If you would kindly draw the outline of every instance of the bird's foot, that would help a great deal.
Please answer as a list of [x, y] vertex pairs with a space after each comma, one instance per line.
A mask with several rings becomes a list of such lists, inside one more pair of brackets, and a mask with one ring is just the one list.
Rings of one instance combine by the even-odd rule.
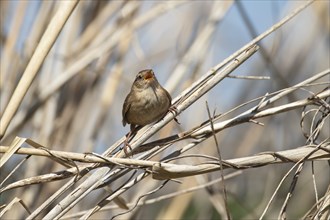
[[133, 151], [131, 146], [128, 142], [129, 137], [128, 139], [127, 137], [124, 142], [124, 145], [123, 150], [127, 159], [128, 158], [132, 155], [130, 155], [132, 152]]

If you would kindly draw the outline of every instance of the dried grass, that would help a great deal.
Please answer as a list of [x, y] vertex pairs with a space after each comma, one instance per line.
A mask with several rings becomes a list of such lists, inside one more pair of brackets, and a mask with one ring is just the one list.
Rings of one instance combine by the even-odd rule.
[[[314, 1], [287, 4], [295, 8], [280, 20], [258, 35], [243, 2], [219, 1], [212, 2], [168, 1], [159, 2], [137, 1], [61, 1], [55, 2], [1, 1], [1, 119], [0, 134], [1, 202], [0, 217], [15, 219], [91, 219], [98, 218], [171, 219], [202, 218], [243, 219], [298, 218], [329, 219], [330, 99], [329, 51], [318, 47], [313, 39], [327, 46], [322, 29], [330, 29], [324, 18], [329, 18], [327, 11], [328, 2]], [[121, 150], [125, 136], [120, 123], [122, 102], [137, 71], [152, 66], [159, 79], [172, 94], [176, 112], [167, 114], [161, 121], [140, 129], [130, 144], [131, 148], [128, 156]], [[235, 6], [238, 14], [244, 19], [244, 23], [253, 39], [243, 46], [241, 42], [227, 42], [218, 36], [230, 35], [233, 31], [220, 28]], [[299, 24], [313, 14], [318, 25], [307, 26], [309, 35], [301, 39]], [[230, 43], [235, 43], [237, 50], [221, 62], [217, 50], [228, 48]], [[35, 7], [36, 15], [31, 19], [31, 7]], [[220, 103], [222, 114], [213, 107]], [[180, 125], [173, 123], [175, 117], [179, 117]], [[23, 29], [31, 22], [30, 32]], [[274, 37], [271, 42], [265, 37]], [[241, 71], [253, 73], [245, 75]]]

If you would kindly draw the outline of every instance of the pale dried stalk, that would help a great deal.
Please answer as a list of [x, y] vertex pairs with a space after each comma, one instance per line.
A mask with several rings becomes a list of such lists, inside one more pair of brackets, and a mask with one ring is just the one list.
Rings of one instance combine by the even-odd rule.
[[[196, 186], [176, 192], [161, 196], [158, 197], [153, 199], [147, 199], [149, 200], [139, 202], [138, 204], [134, 203], [128, 203], [127, 205], [130, 207], [135, 206], [133, 205], [142, 206], [152, 204], [168, 199], [175, 197], [192, 192], [211, 186], [222, 181], [221, 178], [219, 178], [209, 182]], [[77, 213], [65, 216], [60, 219], [70, 219], [79, 217], [86, 214], [89, 211], [82, 211]], [[104, 206], [100, 211], [100, 212], [105, 211], [116, 209], [118, 209], [118, 207], [114, 205]], [[229, 174], [225, 176], [225, 179], [229, 179], [241, 174], [243, 172], [239, 171], [236, 171], [236, 172]]]
[[60, 6], [57, 12], [54, 16], [48, 27], [45, 32], [28, 65], [25, 70], [22, 77], [19, 82], [1, 118], [0, 135], [0, 140], [4, 135], [8, 126], [14, 116], [24, 97], [27, 91], [31, 85], [39, 69], [62, 29], [64, 25], [74, 9], [78, 2], [78, 0], [74, 0], [70, 1], [63, 1]]
[[[195, 139], [193, 143], [191, 143], [184, 147], [180, 150], [174, 152], [170, 155], [166, 157], [166, 158], [170, 158], [174, 156], [170, 156], [172, 155], [177, 155], [179, 151], [180, 154], [190, 149], [206, 139], [211, 135], [211, 131], [208, 132], [210, 133], [205, 133], [201, 132], [199, 136], [195, 136]], [[134, 180], [129, 183], [122, 189], [118, 191], [113, 195], [106, 199], [110, 201], [113, 197], [114, 199], [116, 195], [119, 195], [129, 188], [136, 184], [138, 182], [146, 177], [146, 175], [141, 175]], [[259, 112], [259, 116], [264, 116], [269, 115], [271, 111], [273, 115], [276, 113], [276, 110], [278, 113], [282, 112], [285, 108], [289, 110], [293, 108], [293, 104], [288, 104], [281, 107], [275, 107], [275, 111], [272, 109]], [[237, 123], [241, 123], [249, 121], [249, 117], [252, 117], [252, 115], [248, 116], [243, 114], [241, 118], [237, 118], [231, 122], [235, 121]], [[306, 105], [311, 103], [309, 98], [304, 100], [293, 103], [298, 107], [302, 106], [302, 103], [306, 104]], [[319, 93], [320, 97], [313, 99], [317, 102], [318, 98], [324, 98], [329, 97], [329, 90], [327, 90], [322, 93]], [[315, 80], [327, 73], [326, 71], [319, 74], [315, 77], [311, 77]], [[98, 207], [95, 207], [93, 211], [92, 209], [88, 214], [86, 214], [85, 218], [89, 215], [98, 210]], [[290, 88], [287, 92], [286, 89], [283, 93], [291, 92], [294, 91], [294, 88]], [[222, 125], [225, 129], [230, 123], [225, 126], [224, 125], [225, 124], [232, 120], [228, 120], [227, 122]], [[311, 82], [311, 80], [309, 79], [304, 81], [305, 84]], [[260, 108], [260, 103], [259, 105], [251, 109], [253, 110], [258, 109], [259, 106]], [[158, 149], [155, 147], [150, 151], [154, 152]], [[163, 147], [160, 149], [164, 149], [170, 145], [168, 145]], [[147, 158], [142, 156], [141, 156], [138, 158]], [[267, 105], [271, 103], [267, 101]], [[302, 85], [302, 82], [297, 85]], [[273, 101], [278, 99], [274, 98]], [[149, 151], [147, 154], [150, 153]], [[278, 95], [277, 98], [279, 97]]]
[[17, 203], [21, 204], [23, 207], [27, 212], [27, 213], [31, 213], [30, 212], [29, 208], [25, 205], [24, 201], [23, 201], [20, 199], [16, 197], [10, 202], [10, 203], [6, 205], [6, 206], [0, 213], [0, 217], [1, 217], [8, 211], [12, 209], [17, 205]]
[[114, 1], [110, 1], [107, 5], [107, 6], [103, 8], [96, 18], [90, 23], [78, 39], [76, 40], [72, 46], [72, 53], [76, 53], [83, 48], [90, 42], [93, 42], [95, 35], [104, 29], [105, 24], [114, 13], [118, 11], [123, 4], [129, 3], [131, 2]]
[[[308, 98], [297, 102], [265, 110], [255, 114], [257, 117], [261, 117], [268, 116], [272, 114], [279, 113], [293, 109], [293, 105], [297, 108], [312, 103], [311, 99]], [[209, 127], [206, 127], [210, 130], [203, 129], [203, 132], [199, 132], [193, 133], [192, 134], [196, 140], [192, 143], [184, 147], [180, 150], [180, 154], [190, 149], [194, 146], [198, 144], [202, 141], [211, 136], [212, 130], [211, 131]], [[217, 131], [219, 131], [226, 127], [233, 121], [235, 121], [234, 125], [235, 124], [249, 121], [252, 118], [257, 118], [252, 115], [248, 116], [249, 115], [242, 115], [241, 118], [235, 118], [235, 120], [230, 120], [226, 121], [223, 123], [218, 123], [214, 125], [217, 126]], [[326, 90], [318, 95], [316, 99], [316, 100], [320, 98], [325, 98], [330, 96], [330, 91]], [[174, 152], [171, 154], [176, 155], [177, 153], [178, 152]], [[167, 158], [171, 158], [170, 154]], [[157, 150], [157, 147], [153, 148]]]
[[0, 158], [0, 168], [4, 165], [17, 150], [26, 140], [27, 139], [21, 138], [15, 138], [11, 145], [11, 147], [8, 147], [4, 153], [3, 151], [4, 155]]
[[[259, 112], [254, 112], [254, 110], [259, 109], [268, 105], [277, 100], [285, 94], [288, 94], [298, 88], [290, 88], [285, 90], [278, 95], [266, 101], [264, 100], [265, 105], [261, 103], [257, 106], [252, 108], [245, 113], [249, 114], [242, 114], [234, 120], [227, 120], [222, 123], [218, 123], [218, 131], [227, 127], [239, 124], [239, 123], [248, 122], [253, 116], [252, 111], [254, 114], [258, 114], [258, 117], [265, 116], [272, 114], [279, 113], [286, 110], [291, 110], [295, 106], [296, 108], [300, 107], [304, 105], [310, 104], [312, 99], [307, 99], [295, 102], [294, 104], [289, 104], [278, 107], [276, 107]], [[209, 129], [207, 132], [205, 127], [202, 133], [197, 131], [198, 135], [194, 136], [194, 142], [189, 144], [178, 151], [182, 153], [190, 149], [198, 144], [208, 138], [211, 134], [210, 125], [206, 128]], [[122, 193], [127, 189], [131, 187], [144, 178], [147, 175], [141, 175], [130, 183], [126, 185], [123, 189], [118, 191], [106, 199], [111, 202], [111, 198], [115, 198], [116, 195], [120, 195]], [[297, 85], [301, 86], [309, 83], [315, 80], [328, 74], [329, 72], [325, 71], [311, 78], [313, 79], [308, 79], [301, 83], [297, 84]], [[318, 97], [313, 100], [316, 101], [320, 98], [324, 98], [329, 97], [329, 90], [327, 90], [322, 93], [320, 93]], [[88, 213], [84, 218], [98, 210], [98, 207], [95, 207], [95, 209]], [[149, 152], [143, 155], [138, 158], [145, 158], [151, 152]], [[157, 147], [154, 147], [151, 151], [153, 152], [157, 150]], [[177, 155], [177, 151], [172, 153], [172, 155]], [[174, 156], [170, 155], [165, 158], [170, 158]], [[170, 145], [167, 145], [161, 149], [164, 149]]]
[[[277, 186], [275, 191], [272, 195], [269, 201], [264, 210], [259, 218], [259, 220], [263, 219], [274, 198], [284, 181], [293, 170], [298, 166], [299, 166], [298, 169], [301, 169], [302, 164], [306, 159], [312, 155], [312, 153], [318, 151], [322, 146], [321, 144], [313, 148], [313, 151], [308, 154], [304, 157], [297, 161], [283, 177], [280, 182]], [[330, 146], [329, 143], [325, 143], [327, 144], [327, 148]], [[327, 149], [328, 153], [330, 152]]]
[[[276, 111], [279, 112], [281, 112], [285, 109], [282, 107], [275, 107], [273, 108], [278, 110], [275, 111], [271, 110], [268, 109], [260, 112], [265, 112], [266, 113], [262, 114], [259, 112], [258, 114], [263, 115], [269, 115], [269, 112], [272, 112], [272, 114], [276, 113]], [[320, 96], [324, 98], [323, 96], [325, 95], [329, 96], [329, 90], [328, 90], [324, 91], [325, 92], [319, 94]], [[287, 110], [293, 109], [291, 108], [293, 107], [292, 102], [291, 104], [285, 105], [284, 105]], [[305, 104], [308, 104], [311, 99], [306, 99], [305, 102]], [[300, 106], [301, 105], [301, 101], [295, 102], [299, 105], [296, 106]], [[310, 82], [309, 80], [304, 81], [307, 82], [305, 81]], [[298, 84], [301, 85], [301, 83]], [[314, 76], [313, 78], [315, 78]], [[119, 159], [118, 157], [117, 159]]]
[[[285, 19], [283, 19], [280, 23], [279, 21], [279, 25], [275, 25], [273, 26], [277, 28], [286, 22], [282, 22], [284, 21], [288, 21], [288, 20], [296, 15], [299, 11], [308, 6], [308, 4], [296, 10], [293, 14], [289, 16]], [[201, 80], [197, 82], [196, 81], [195, 86], [199, 83], [199, 84], [204, 81], [206, 77], [203, 79], [199, 79]], [[267, 34], [269, 34], [273, 31], [275, 30], [269, 30]], [[256, 41], [262, 39], [258, 37], [259, 38], [255, 39]], [[120, 144], [121, 142], [121, 140], [116, 143], [116, 144]], [[89, 184], [93, 184], [91, 183], [86, 183], [86, 187]], [[96, 176], [95, 177], [99, 178], [102, 176]], [[262, 37], [264, 37], [267, 35], [262, 35]], [[134, 143], [132, 144], [137, 144], [138, 146], [138, 143]], [[114, 148], [110, 147], [109, 150], [112, 148], [112, 149]], [[140, 138], [136, 138], [139, 140], [140, 140]], [[166, 117], [163, 119], [166, 120]], [[145, 140], [140, 141], [142, 142]], [[309, 4], [311, 3], [310, 1]], [[231, 59], [233, 59], [232, 57]]]
[[[67, 68], [63, 71], [61, 75], [56, 78], [48, 85], [42, 90], [37, 99], [35, 106], [32, 106], [32, 110], [36, 106], [40, 105], [45, 102], [48, 98], [58, 91], [61, 87], [79, 73], [83, 72], [82, 70], [93, 61], [98, 58], [103, 54], [107, 53], [115, 46], [116, 46], [121, 39], [125, 39], [127, 36], [127, 26], [116, 26], [113, 30], [109, 36], [103, 37], [108, 39], [101, 42], [104, 42], [91, 48], [86, 48], [84, 53], [82, 52], [83, 55], [76, 60]], [[177, 2], [167, 2], [156, 5], [154, 9], [143, 15], [138, 17], [131, 25], [132, 31], [140, 28], [148, 22], [152, 22], [152, 19], [169, 10], [181, 5], [187, 1], [179, 1]], [[9, 135], [13, 133], [23, 124], [28, 111], [24, 112], [21, 112], [17, 115], [11, 128], [7, 133]]]
[[[229, 62], [231, 61], [240, 54], [249, 48], [256, 44], [263, 39], [278, 29], [293, 18], [303, 10], [306, 8], [316, 0], [310, 0], [296, 9], [289, 15], [285, 17], [277, 23], [264, 32], [242, 47], [223, 61], [218, 65], [216, 66], [219, 68], [223, 67], [225, 65]], [[188, 88], [182, 92], [179, 96], [174, 99], [173, 100], [174, 103], [180, 99], [184, 96], [191, 92], [191, 89], [194, 88], [203, 82], [210, 75], [206, 74], [205, 74], [197, 80]]]
[[[243, 123], [248, 122], [253, 119], [257, 119], [256, 116], [261, 117], [268, 116], [272, 114], [280, 113], [283, 111], [287, 111], [294, 108], [298, 108], [305, 105], [311, 103], [309, 98], [292, 103], [276, 107], [271, 108], [264, 111], [259, 111], [269, 105], [274, 103], [274, 102], [299, 88], [308, 84], [329, 74], [330, 70], [326, 70], [307, 79], [303, 81], [292, 87], [285, 89], [281, 92], [274, 96], [266, 100], [266, 95], [262, 100], [257, 106], [253, 107], [237, 116], [231, 119], [226, 120], [216, 124], [216, 131], [218, 132], [226, 128], [234, 126]], [[194, 139], [194, 142], [188, 144], [184, 147], [172, 153], [172, 155], [176, 155], [178, 152], [183, 153], [189, 150], [197, 145], [212, 135], [212, 130], [210, 126], [208, 121], [204, 121], [202, 125], [185, 132], [150, 143], [144, 145], [137, 150], [137, 152], [145, 151], [144, 149], [152, 148], [153, 154], [158, 154], [159, 152], [164, 150], [175, 142], [185, 139], [189, 139], [190, 138]], [[322, 98], [328, 97], [329, 90], [327, 90], [322, 93]], [[212, 120], [216, 121], [220, 119], [222, 115], [216, 117]], [[171, 158], [173, 156], [169, 155], [167, 158]], [[148, 157], [140, 157], [145, 159]], [[165, 144], [167, 146], [161, 146]]]
[[312, 208], [307, 212], [306, 213], [301, 219], [316, 219], [314, 220], [321, 219], [327, 219], [327, 218], [330, 214], [329, 206], [330, 202], [330, 184], [322, 198], [320, 198], [318, 202], [316, 202]]
[[[212, 88], [220, 81], [224, 79], [231, 72], [241, 63], [243, 62], [249, 57], [257, 50], [257, 45], [248, 50], [238, 56], [235, 60], [231, 62], [225, 67], [220, 70], [218, 65], [208, 72], [209, 77], [195, 89], [194, 93], [190, 94], [189, 96], [183, 97], [184, 99], [176, 104], [177, 112], [178, 114], [189, 106], [195, 101]], [[147, 127], [146, 131], [139, 136], [139, 132], [136, 136], [136, 140], [131, 143], [130, 144], [133, 151], [146, 140], [155, 132], [165, 125], [170, 120], [174, 118], [174, 114], [169, 114], [165, 116], [163, 120], [159, 122], [154, 125], [149, 129]], [[131, 186], [127, 185], [122, 188], [111, 195], [107, 198], [102, 200], [99, 204], [104, 202], [106, 200], [109, 202], [128, 189]], [[85, 215], [81, 219], [86, 219], [102, 207], [98, 205]], [[99, 181], [101, 184], [109, 178], [121, 170], [117, 169], [106, 175], [104, 179]], [[146, 177], [148, 174], [144, 174], [138, 176], [133, 184], [135, 184]], [[140, 156], [137, 158], [145, 158], [153, 152], [147, 152], [149, 153]], [[124, 153], [119, 154], [119, 157], [123, 157]], [[96, 173], [101, 170], [100, 168]], [[105, 168], [101, 168], [105, 170]], [[219, 71], [219, 73], [216, 72]]]
[[[177, 114], [183, 111], [196, 101], [198, 99], [211, 89], [228, 75], [249, 57], [255, 53], [258, 48], [257, 46], [254, 46], [244, 52], [238, 56], [235, 60], [231, 62], [224, 68], [220, 69], [219, 65], [217, 65], [210, 70], [207, 74], [209, 77], [202, 82], [199, 87], [195, 87], [191, 86], [188, 90], [194, 89], [193, 93], [190, 94], [184, 97], [179, 101], [174, 103], [177, 109]], [[144, 133], [140, 135], [139, 132], [136, 136], [136, 139], [132, 141], [131, 146], [132, 150], [139, 146], [150, 137], [150, 136], [161, 128], [176, 116], [172, 114], [167, 114], [162, 121], [158, 122], [149, 129], [147, 129]], [[122, 151], [121, 156], [124, 156]]]
[[165, 87], [170, 93], [182, 83], [182, 79], [184, 75], [188, 73], [188, 70], [195, 69], [197, 64], [205, 57], [207, 52], [209, 51], [209, 47], [211, 43], [211, 38], [216, 30], [218, 24], [224, 16], [229, 9], [233, 2], [231, 1], [215, 1], [212, 6], [212, 10], [210, 13], [207, 23], [203, 29], [199, 33], [195, 40], [192, 44], [189, 49], [175, 68], [169, 79], [166, 81]]
[[[54, 93], [60, 88], [68, 81], [77, 74], [79, 74], [83, 68], [84, 68], [94, 60], [98, 58], [101, 55], [111, 50], [115, 46], [123, 39], [127, 38], [127, 26], [121, 26], [116, 28], [115, 28], [113, 34], [111, 31], [111, 35], [107, 36], [108, 40], [100, 41], [104, 43], [98, 45], [91, 48], [86, 49], [87, 52], [67, 69], [63, 72], [62, 77], [56, 78], [51, 85], [47, 86], [40, 96], [39, 100], [42, 102], [46, 100], [50, 96]], [[140, 17], [133, 22], [130, 27], [133, 31], [139, 28], [144, 25], [148, 22], [153, 18], [160, 15], [159, 13], [164, 13], [170, 9], [178, 5], [182, 4], [182, 1], [177, 3], [171, 3], [161, 4], [158, 10], [153, 9], [148, 13]]]
[[14, 66], [14, 63], [10, 61], [12, 61], [15, 50], [14, 48], [18, 38], [20, 35], [20, 33], [24, 19], [28, 1], [21, 1], [17, 3], [18, 5], [16, 8], [15, 15], [12, 20], [11, 28], [8, 35], [7, 40], [4, 46], [3, 51], [1, 63], [1, 72], [0, 89], [3, 89], [3, 83], [8, 82], [8, 78], [11, 76], [10, 71], [9, 72], [11, 66]]
[[[291, 150], [282, 151], [275, 154], [270, 152], [262, 155], [240, 158], [224, 161], [225, 165], [224, 168], [228, 168], [228, 163], [230, 167], [234, 169], [236, 164], [241, 164], [235, 169], [242, 169], [254, 167], [259, 167], [260, 163], [272, 164], [281, 161], [299, 162], [307, 160], [314, 158], [314, 156], [319, 157], [323, 157], [324, 160], [328, 160], [330, 157], [330, 145], [328, 144], [322, 148], [322, 153], [318, 156], [320, 149], [315, 149], [315, 147], [303, 147]], [[184, 177], [188, 176], [191, 174], [195, 175], [210, 171], [217, 171], [220, 169], [219, 165], [216, 161], [213, 165], [208, 164], [195, 166], [167, 164], [156, 163], [156, 166], [153, 166], [152, 172], [153, 178], [158, 179], [170, 179]], [[108, 198], [106, 199], [109, 201], [117, 195], [119, 195], [139, 182], [143, 179], [149, 174], [146, 173], [142, 173], [128, 183]], [[92, 209], [83, 216], [82, 219], [86, 219], [102, 207], [97, 206], [93, 209]]]
[[[85, 154], [50, 150], [48, 151], [38, 149], [22, 148], [18, 148], [15, 154], [31, 155], [38, 156], [57, 157], [74, 161], [88, 163], [93, 163], [108, 164], [128, 167], [129, 169], [142, 168], [140, 169], [154, 168], [162, 172], [169, 172], [171, 177], [163, 176], [159, 173], [153, 173], [153, 177], [156, 179], [170, 179], [187, 176], [185, 175], [191, 176], [200, 174], [204, 172], [211, 172], [219, 169], [219, 164], [214, 164], [215, 161], [209, 164], [199, 165], [179, 165], [156, 161], [121, 158], [107, 157], [96, 156], [92, 154]], [[275, 163], [283, 163], [296, 162], [315, 149], [315, 146], [308, 146], [300, 147], [295, 149], [276, 152], [270, 152], [260, 153], [259, 155], [233, 159], [224, 160], [224, 169], [231, 168], [244, 169], [252, 167], [257, 167]], [[314, 153], [308, 160], [328, 160], [330, 156], [330, 145], [325, 145], [321, 150]], [[5, 146], [0, 146], [0, 154], [5, 152], [10, 148]], [[74, 171], [71, 175], [75, 175]], [[22, 139], [23, 143], [26, 140]], [[280, 157], [276, 155], [282, 155]]]
[[321, 202], [320, 207], [319, 207], [314, 215], [315, 216], [314, 219], [324, 219], [329, 218], [330, 214], [329, 203], [330, 205], [330, 185], [329, 187], [325, 194], [323, 198], [324, 198], [323, 202]]
[[28, 57], [31, 56], [37, 45], [47, 24], [49, 21], [49, 16], [52, 14], [55, 2], [45, 1], [40, 2], [41, 5], [31, 30], [30, 34], [26, 40], [26, 45], [24, 49], [24, 52]]
[[[86, 179], [84, 183], [80, 185], [74, 193], [74, 197], [72, 193], [66, 198], [64, 199], [47, 214], [44, 218], [58, 218], [62, 216], [70, 209], [79, 201], [91, 191], [103, 183], [104, 180], [108, 179], [109, 175], [111, 176], [118, 171], [115, 171], [109, 174], [107, 174], [110, 170], [110, 168], [100, 168], [88, 178]], [[218, 74], [214, 74], [219, 70], [216, 65], [208, 74], [212, 76], [210, 79], [210, 83], [205, 86], [201, 86], [194, 96], [188, 97], [185, 102], [181, 103], [176, 106], [179, 113], [185, 109], [209, 90], [215, 86], [219, 81], [223, 79], [232, 71], [242, 63], [256, 51], [257, 47], [255, 46], [246, 51], [239, 56], [238, 56], [236, 60], [228, 64], [227, 68], [223, 68]], [[132, 150], [137, 147], [146, 140], [150, 137], [162, 127], [174, 118], [174, 115], [170, 113], [165, 116], [164, 119], [154, 125], [144, 133], [140, 137], [137, 133], [137, 138], [135, 142], [131, 143]], [[103, 154], [107, 156], [109, 150]], [[112, 147], [108, 148], [111, 149]]]
[[[302, 86], [310, 83], [318, 79], [330, 74], [330, 69], [328, 69], [307, 79], [302, 82], [297, 84], [294, 86], [284, 90], [284, 91], [266, 100], [262, 100], [262, 101], [259, 105], [248, 110], [232, 119], [221, 122], [215, 124], [215, 130], [217, 131], [221, 130], [225, 128], [230, 124], [234, 122], [244, 121], [247, 119], [255, 119], [259, 117], [262, 117], [276, 113], [278, 113], [283, 110], [288, 110], [288, 108], [297, 108], [301, 106], [307, 105], [311, 103], [308, 98], [303, 100], [292, 103], [277, 107], [271, 108], [267, 110], [256, 113], [259, 111], [283, 97], [289, 94], [298, 89]], [[200, 134], [211, 133], [212, 131], [209, 125], [202, 129], [198, 129], [198, 131], [194, 131], [192, 137], [198, 138]], [[323, 99], [329, 96], [329, 90], [325, 90], [319, 98]], [[255, 116], [252, 117], [251, 113]]]

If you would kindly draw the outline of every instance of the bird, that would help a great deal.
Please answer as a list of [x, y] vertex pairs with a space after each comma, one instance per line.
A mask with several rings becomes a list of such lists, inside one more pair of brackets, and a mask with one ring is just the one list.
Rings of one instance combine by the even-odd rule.
[[129, 93], [126, 97], [123, 105], [122, 112], [122, 123], [124, 127], [126, 124], [130, 124], [130, 132], [127, 136], [126, 140], [126, 144], [128, 144], [128, 140], [131, 135], [137, 126], [144, 126], [151, 123], [156, 122], [163, 118], [170, 109], [172, 99], [168, 91], [161, 86], [158, 81], [152, 69], [145, 69], [138, 72], [132, 85]]

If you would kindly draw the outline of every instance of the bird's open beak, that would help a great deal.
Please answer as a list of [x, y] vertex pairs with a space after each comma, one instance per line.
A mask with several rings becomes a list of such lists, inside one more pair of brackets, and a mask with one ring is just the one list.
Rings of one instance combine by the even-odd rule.
[[150, 80], [154, 78], [154, 76], [152, 72], [153, 71], [148, 71], [150, 72], [147, 72], [144, 78], [146, 80]]

